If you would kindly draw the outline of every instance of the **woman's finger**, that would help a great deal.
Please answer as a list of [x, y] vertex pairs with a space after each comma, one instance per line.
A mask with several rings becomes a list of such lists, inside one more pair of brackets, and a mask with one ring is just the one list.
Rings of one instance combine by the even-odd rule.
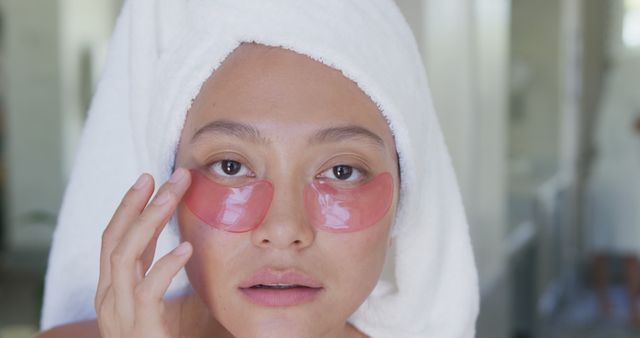
[[136, 301], [136, 315], [142, 316], [151, 312], [149, 311], [163, 302], [163, 298], [174, 277], [186, 263], [192, 254], [192, 246], [187, 242], [183, 242], [168, 254], [163, 257], [155, 263], [149, 272], [141, 283], [137, 285], [134, 293]]
[[[113, 290], [118, 308], [125, 312], [129, 312], [133, 307], [133, 289], [140, 279], [138, 264], [142, 264], [141, 259], [143, 253], [150, 245], [155, 246], [155, 242], [151, 243], [155, 233], [160, 231], [168, 221], [191, 181], [186, 169], [179, 168], [168, 182], [163, 185], [150, 204], [133, 223], [121, 240], [119, 245], [114, 250], [111, 256], [111, 270]], [[126, 315], [133, 315], [132, 312]]]
[[143, 173], [132, 187], [127, 192], [121, 201], [112, 218], [102, 234], [102, 238], [100, 260], [100, 275], [96, 297], [96, 303], [102, 299], [105, 289], [109, 286], [111, 280], [110, 257], [112, 252], [119, 242], [130, 225], [141, 213], [144, 209], [154, 189], [154, 181], [150, 174]]
[[[144, 236], [143, 241], [148, 241], [148, 245], [144, 249], [140, 255], [139, 259], [136, 263], [136, 274], [140, 282], [144, 276], [144, 273], [148, 270], [152, 263], [158, 238], [164, 227], [175, 210], [177, 205], [190, 185], [190, 176], [188, 170], [183, 169], [179, 169], [175, 171], [177, 176], [173, 176], [166, 185], [172, 197], [176, 197], [175, 205], [170, 207], [170, 212], [167, 218], [163, 219], [159, 222], [152, 220], [148, 221], [156, 228], [150, 240], [147, 240], [148, 233], [145, 231], [140, 233]], [[144, 211], [140, 216], [136, 223], [141, 224], [145, 223], [145, 219], [147, 215]], [[156, 198], [161, 199], [164, 192], [162, 191], [156, 195]], [[152, 204], [155, 204], [155, 198]]]

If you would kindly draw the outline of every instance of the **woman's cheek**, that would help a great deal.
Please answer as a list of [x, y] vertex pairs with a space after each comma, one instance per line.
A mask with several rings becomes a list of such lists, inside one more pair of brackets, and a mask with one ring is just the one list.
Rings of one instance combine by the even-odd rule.
[[374, 226], [365, 231], [357, 232], [346, 234], [324, 234], [318, 237], [318, 245], [323, 241], [328, 244], [323, 251], [331, 253], [331, 263], [337, 270], [338, 276], [341, 276], [342, 281], [340, 282], [347, 290], [363, 290], [364, 284], [373, 287], [380, 275], [385, 260], [388, 238], [387, 232], [380, 226]]
[[194, 251], [186, 266], [186, 270], [193, 288], [204, 298], [211, 298], [211, 293], [215, 290], [210, 290], [212, 285], [220, 285], [219, 277], [223, 274], [219, 271], [224, 265], [224, 260], [229, 259], [223, 255], [228, 250], [224, 250], [224, 245], [230, 245], [214, 234], [215, 230], [212, 230], [208, 225], [204, 224], [189, 212], [184, 210], [185, 206], [181, 204], [178, 211], [178, 217], [182, 241], [189, 241], [192, 245]]

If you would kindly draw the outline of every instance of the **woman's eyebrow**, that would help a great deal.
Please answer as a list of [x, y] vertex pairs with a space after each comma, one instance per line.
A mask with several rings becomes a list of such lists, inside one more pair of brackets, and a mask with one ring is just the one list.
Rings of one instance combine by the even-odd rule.
[[263, 137], [258, 129], [250, 125], [222, 119], [220, 120], [212, 121], [199, 129], [193, 136], [190, 143], [192, 144], [196, 142], [198, 138], [205, 134], [212, 134], [219, 133], [240, 138], [249, 140], [255, 143], [262, 144], [268, 144], [269, 140]]
[[[214, 121], [208, 123], [197, 131], [191, 139], [192, 144], [205, 134], [212, 134], [219, 133], [248, 140], [255, 143], [264, 144], [270, 143], [270, 140], [261, 135], [260, 131], [256, 127], [246, 124], [222, 119]], [[373, 132], [363, 127], [354, 125], [347, 125], [345, 126], [331, 127], [320, 130], [314, 133], [309, 139], [308, 144], [313, 144], [335, 142], [358, 138], [367, 140], [377, 146], [384, 147], [385, 144], [382, 138]]]
[[315, 133], [309, 140], [309, 144], [325, 143], [332, 142], [338, 142], [350, 139], [361, 138], [372, 142], [373, 144], [384, 148], [385, 144], [382, 138], [373, 132], [363, 127], [352, 125], [348, 125], [346, 126], [332, 127], [321, 130]]

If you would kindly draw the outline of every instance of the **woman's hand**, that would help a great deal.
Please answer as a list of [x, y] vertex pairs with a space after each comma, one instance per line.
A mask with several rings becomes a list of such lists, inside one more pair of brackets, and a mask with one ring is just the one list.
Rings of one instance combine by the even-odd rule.
[[189, 185], [191, 179], [188, 170], [180, 168], [175, 171], [170, 180], [161, 187], [151, 203], [147, 207], [147, 203], [154, 190], [153, 178], [147, 174], [143, 174], [132, 188], [127, 192], [102, 235], [99, 281], [95, 301], [99, 329], [102, 338], [116, 338], [143, 337], [166, 338], [171, 336], [170, 329], [164, 317], [165, 307], [163, 297], [173, 278], [187, 262], [192, 252], [192, 246], [186, 241], [161, 259], [149, 270], [155, 251], [158, 236], [170, 218]]

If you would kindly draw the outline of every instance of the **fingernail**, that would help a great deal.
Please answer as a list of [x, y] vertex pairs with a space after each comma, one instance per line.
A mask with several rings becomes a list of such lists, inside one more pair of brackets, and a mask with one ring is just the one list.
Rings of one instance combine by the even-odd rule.
[[182, 256], [188, 253], [189, 251], [189, 246], [187, 242], [184, 242], [174, 249], [173, 254], [177, 256]]
[[157, 205], [162, 205], [168, 202], [169, 200], [169, 192], [166, 191], [162, 193], [152, 202]]
[[147, 176], [144, 174], [142, 174], [137, 180], [133, 186], [134, 190], [138, 190], [145, 186], [147, 182]]
[[185, 174], [185, 170], [182, 168], [178, 168], [172, 175], [169, 180], [172, 183], [176, 183], [180, 181], [184, 178]]

